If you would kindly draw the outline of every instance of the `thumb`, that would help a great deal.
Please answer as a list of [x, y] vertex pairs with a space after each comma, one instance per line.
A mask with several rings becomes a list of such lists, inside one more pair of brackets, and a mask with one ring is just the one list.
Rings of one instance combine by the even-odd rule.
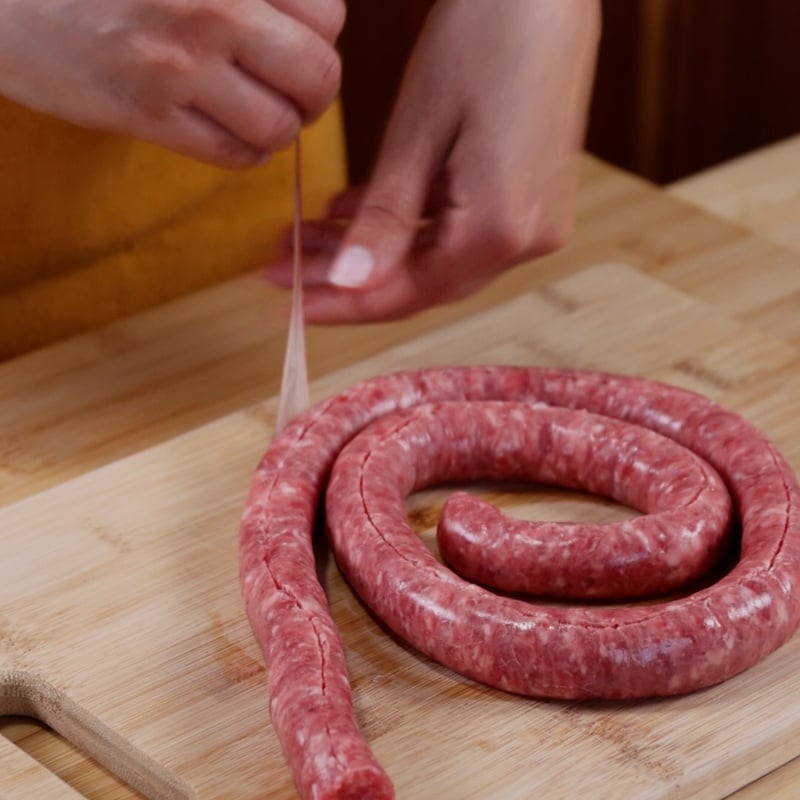
[[351, 223], [342, 240], [326, 278], [332, 286], [350, 289], [371, 289], [384, 284], [403, 267], [417, 235], [431, 185], [446, 151], [446, 139], [442, 136], [436, 137], [427, 126], [420, 125], [420, 107], [402, 92], [388, 125], [373, 173], [363, 192]]

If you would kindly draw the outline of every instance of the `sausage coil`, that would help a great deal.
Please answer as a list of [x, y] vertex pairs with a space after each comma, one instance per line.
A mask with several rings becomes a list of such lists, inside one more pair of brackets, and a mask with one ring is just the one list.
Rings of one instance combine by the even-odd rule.
[[[422, 652], [459, 673], [501, 689], [535, 697], [624, 699], [680, 694], [718, 683], [750, 667], [785, 642], [800, 624], [800, 494], [793, 473], [770, 440], [744, 419], [695, 393], [643, 379], [584, 371], [507, 367], [472, 367], [401, 372], [369, 380], [312, 408], [292, 422], [271, 444], [255, 472], [240, 531], [240, 578], [246, 610], [269, 667], [270, 714], [302, 798], [393, 798], [392, 784], [371, 753], [356, 724], [343, 649], [315, 570], [312, 536], [321, 495], [327, 488], [326, 513], [331, 543], [338, 564], [358, 595], [386, 624]], [[529, 480], [581, 488], [616, 498], [645, 512], [635, 520], [599, 526], [505, 521], [472, 499], [458, 494], [446, 504], [438, 536], [443, 556], [478, 583], [469, 583], [438, 562], [405, 522], [405, 495], [432, 482], [481, 479]], [[582, 598], [620, 598], [627, 586], [637, 596], [671, 591], [707, 572], [728, 545], [732, 521], [742, 538], [737, 562], [717, 582], [676, 598], [631, 605], [550, 605], [492, 592], [484, 586], [496, 581], [504, 591]], [[483, 530], [500, 561], [473, 555]]]

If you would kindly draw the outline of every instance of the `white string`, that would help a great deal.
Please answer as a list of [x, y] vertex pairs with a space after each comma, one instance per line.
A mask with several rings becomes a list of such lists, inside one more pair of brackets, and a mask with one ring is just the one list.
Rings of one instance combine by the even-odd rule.
[[293, 267], [293, 286], [289, 326], [282, 378], [278, 413], [275, 428], [275, 434], [279, 433], [292, 418], [309, 406], [310, 399], [304, 331], [302, 269], [301, 245], [302, 197], [301, 150], [299, 136], [295, 144], [294, 226], [293, 233], [294, 256]]

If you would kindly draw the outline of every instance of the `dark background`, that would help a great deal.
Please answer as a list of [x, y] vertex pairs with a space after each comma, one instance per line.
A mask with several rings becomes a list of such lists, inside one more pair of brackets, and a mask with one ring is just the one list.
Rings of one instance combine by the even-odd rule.
[[[658, 183], [666, 183], [800, 131], [800, 0], [605, 0], [603, 7], [603, 34], [587, 139], [589, 152]], [[407, 55], [434, 0], [348, 0], [349, 18], [341, 40], [344, 62], [343, 96], [351, 178], [355, 183], [366, 179]]]

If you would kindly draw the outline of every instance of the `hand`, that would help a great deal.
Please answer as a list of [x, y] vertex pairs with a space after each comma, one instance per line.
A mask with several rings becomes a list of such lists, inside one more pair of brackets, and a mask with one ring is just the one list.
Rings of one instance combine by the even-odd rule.
[[70, 0], [0, 0], [0, 93], [17, 102], [80, 125], [139, 137], [222, 167], [244, 167], [261, 161], [272, 151], [292, 143], [302, 123], [319, 116], [338, 92], [341, 68], [334, 44], [345, 19], [342, 0]]
[[[303, 225], [305, 317], [317, 323], [344, 323], [395, 318], [467, 295], [514, 265], [560, 247], [571, 228], [578, 157], [582, 144], [599, 34], [599, 4], [593, 0], [441, 0], [434, 8], [410, 59], [370, 183], [335, 199], [327, 219]], [[290, 285], [289, 253], [268, 268], [268, 277], [280, 285]]]

